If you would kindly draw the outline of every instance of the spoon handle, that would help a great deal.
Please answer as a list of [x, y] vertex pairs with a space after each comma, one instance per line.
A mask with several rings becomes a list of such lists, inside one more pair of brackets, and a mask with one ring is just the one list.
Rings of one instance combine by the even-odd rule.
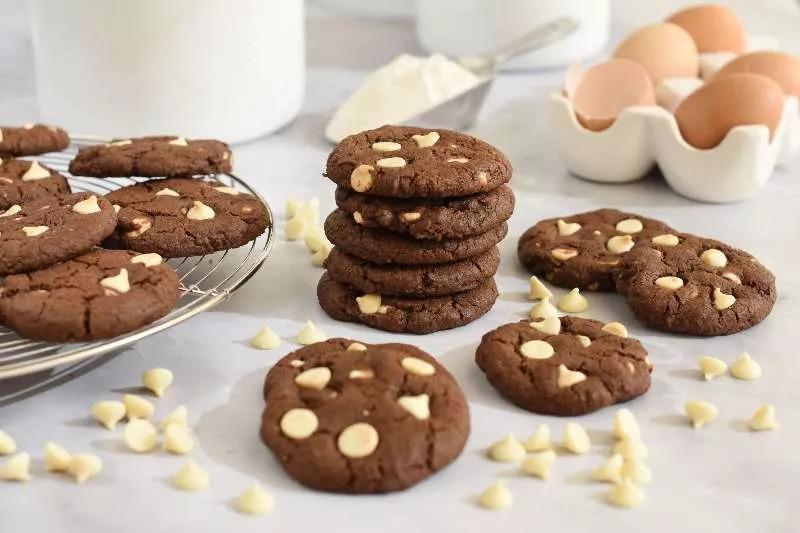
[[517, 57], [560, 40], [577, 30], [580, 26], [580, 22], [574, 18], [562, 17], [553, 20], [538, 27], [520, 37], [509, 42], [494, 51], [482, 57], [494, 66], [503, 64]]

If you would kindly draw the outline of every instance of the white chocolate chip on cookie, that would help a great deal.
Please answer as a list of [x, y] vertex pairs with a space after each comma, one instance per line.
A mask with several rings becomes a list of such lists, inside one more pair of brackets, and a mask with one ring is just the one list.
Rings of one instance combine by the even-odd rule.
[[37, 161], [33, 161], [27, 171], [22, 175], [22, 181], [33, 181], [41, 179], [49, 178], [51, 176], [50, 171], [40, 165]]
[[644, 227], [641, 221], [634, 218], [620, 220], [616, 225], [616, 230], [622, 233], [628, 234], [632, 234], [637, 233], [642, 231]]
[[26, 226], [21, 228], [21, 232], [25, 233], [26, 237], [35, 237], [39, 236], [43, 234], [49, 230], [48, 226]]
[[546, 481], [549, 477], [553, 462], [555, 461], [556, 455], [553, 450], [545, 450], [543, 451], [537, 452], [527, 457], [522, 464], [522, 470], [526, 475], [537, 477]]
[[573, 249], [563, 248], [556, 248], [551, 250], [551, 254], [556, 260], [563, 261], [567, 261], [577, 256], [579, 251]]
[[409, 224], [417, 221], [421, 219], [421, 214], [417, 212], [408, 212], [400, 214], [400, 217], [403, 222]]
[[311, 368], [302, 372], [295, 377], [294, 381], [298, 386], [315, 390], [323, 390], [331, 380], [332, 374], [331, 370], [327, 366]]
[[568, 451], [574, 454], [581, 455], [589, 452], [591, 448], [591, 441], [589, 436], [585, 429], [580, 425], [573, 422], [568, 422], [565, 428], [563, 443], [563, 447]]
[[557, 335], [560, 333], [561, 323], [559, 317], [553, 316], [543, 319], [545, 320], [531, 322], [530, 325], [533, 329], [548, 335]]
[[717, 249], [712, 248], [706, 250], [700, 254], [700, 257], [706, 265], [717, 268], [721, 268], [727, 266], [728, 261], [727, 258], [723, 252]]
[[676, 290], [683, 287], [684, 283], [682, 279], [678, 277], [672, 276], [663, 276], [655, 279], [655, 285], [659, 286], [659, 287], [671, 290]]
[[610, 322], [601, 327], [601, 330], [608, 333], [625, 338], [629, 337], [628, 336], [628, 332], [625, 326], [619, 322]]
[[121, 402], [117, 401], [99, 401], [92, 405], [90, 412], [93, 418], [99, 422], [109, 430], [114, 430], [117, 423], [125, 417], [127, 412], [125, 405]]
[[262, 350], [269, 350], [275, 348], [281, 344], [281, 339], [273, 330], [266, 325], [264, 325], [250, 341], [250, 345], [255, 348]]
[[347, 347], [346, 351], [366, 351], [367, 347], [363, 344], [358, 342], [353, 342]]
[[94, 454], [86, 453], [73, 455], [66, 471], [73, 476], [78, 484], [82, 484], [102, 471], [103, 464], [101, 459]]
[[467, 158], [459, 157], [457, 158], [450, 158], [446, 160], [449, 163], [456, 163], [463, 164], [468, 162], [469, 161]]
[[752, 358], [747, 352], [743, 352], [731, 365], [730, 368], [731, 374], [736, 378], [743, 380], [754, 380], [760, 378], [762, 373], [761, 365], [752, 359]]
[[324, 341], [328, 339], [327, 335], [317, 328], [313, 322], [307, 321], [303, 329], [298, 334], [296, 339], [299, 344], [306, 345]]
[[128, 422], [125, 427], [124, 434], [124, 441], [128, 448], [133, 451], [139, 453], [145, 453], [150, 451], [156, 446], [157, 436], [156, 429], [152, 423], [144, 419], [135, 419]]
[[551, 432], [549, 426], [545, 423], [539, 426], [530, 437], [523, 442], [523, 446], [527, 452], [535, 452], [551, 449]]
[[108, 146], [113, 146], [117, 147], [120, 146], [124, 146], [132, 144], [132, 140], [130, 139], [125, 139], [123, 140], [115, 141], [108, 144]]
[[569, 236], [575, 233], [581, 229], [581, 225], [577, 223], [567, 223], [562, 219], [557, 220], [557, 226], [558, 232], [560, 236]]
[[137, 263], [142, 264], [146, 267], [151, 267], [159, 265], [163, 262], [163, 258], [159, 254], [155, 253], [145, 253], [134, 256], [130, 259], [131, 263]]
[[169, 386], [172, 384], [174, 377], [173, 373], [169, 369], [163, 368], [153, 368], [144, 372], [142, 376], [142, 382], [143, 386], [153, 392], [157, 397], [161, 397]]
[[592, 472], [591, 477], [593, 481], [615, 483], [620, 483], [622, 480], [622, 470], [624, 463], [624, 457], [618, 453], [615, 453], [599, 467]]
[[526, 451], [523, 445], [517, 440], [513, 434], [509, 434], [502, 439], [492, 444], [489, 448], [487, 453], [489, 458], [498, 462], [520, 462], [526, 457]]
[[680, 241], [676, 235], [670, 234], [664, 234], [653, 237], [651, 240], [654, 244], [662, 246], [669, 246], [669, 247], [678, 245]]
[[709, 402], [692, 400], [685, 403], [685, 411], [693, 425], [694, 429], [700, 429], [706, 424], [714, 421], [718, 415], [718, 408]]
[[380, 152], [388, 152], [400, 150], [402, 147], [400, 143], [388, 141], [380, 141], [372, 144], [371, 147], [374, 150]]
[[535, 276], [532, 276], [529, 280], [529, 292], [528, 299], [532, 300], [536, 300], [544, 298], [552, 298], [553, 296], [552, 292]]
[[578, 335], [576, 334], [575, 336], [583, 347], [587, 347], [591, 345], [591, 339], [588, 337], [584, 335]]
[[438, 142], [440, 138], [440, 133], [433, 131], [423, 135], [416, 134], [411, 136], [419, 148], [426, 148], [430, 147], [434, 145]]
[[342, 431], [337, 439], [337, 447], [342, 454], [347, 457], [356, 459], [366, 457], [372, 454], [379, 444], [379, 435], [376, 429], [372, 425], [362, 422], [358, 422], [347, 427]]
[[370, 379], [374, 378], [374, 371], [370, 369], [354, 369], [349, 372], [348, 377], [351, 379]]
[[238, 196], [241, 192], [239, 190], [233, 187], [225, 186], [216, 186], [215, 185], [214, 190], [220, 193], [234, 196]]
[[100, 280], [100, 285], [105, 288], [110, 290], [117, 294], [123, 294], [129, 292], [131, 288], [127, 269], [121, 268], [118, 274]]
[[21, 206], [15, 204], [11, 206], [8, 209], [1, 213], [0, 214], [0, 218], [11, 216], [12, 216], [22, 211], [22, 210]]
[[727, 294], [723, 293], [720, 288], [715, 288], [713, 294], [713, 302], [715, 309], [720, 310], [724, 310], [732, 306], [736, 301], [735, 295]]
[[513, 506], [513, 497], [511, 493], [501, 481], [497, 481], [485, 490], [480, 496], [478, 501], [481, 507], [495, 511], [504, 510]]
[[359, 211], [355, 211], [352, 215], [354, 220], [356, 224], [360, 225], [364, 225], [365, 221], [362, 215]]
[[101, 211], [98, 202], [97, 196], [91, 194], [91, 196], [74, 204], [72, 208], [73, 211], [79, 214], [91, 214], [96, 213]]
[[189, 220], [200, 221], [210, 220], [215, 218], [215, 212], [211, 207], [199, 201], [193, 201], [193, 207], [189, 209], [186, 215]]
[[607, 242], [607, 249], [611, 252], [615, 254], [622, 254], [627, 252], [633, 247], [635, 243], [633, 239], [630, 235], [623, 235], [621, 236], [615, 236], [610, 238]]
[[161, 189], [154, 194], [157, 196], [161, 196], [180, 197], [180, 193], [174, 190], [167, 187]]
[[169, 141], [168, 144], [176, 146], [188, 146], [188, 141], [184, 138], [179, 136], [174, 139]]
[[210, 478], [208, 472], [197, 464], [194, 460], [189, 459], [185, 465], [172, 477], [172, 485], [181, 490], [193, 492], [204, 489], [210, 484]]
[[275, 501], [273, 496], [265, 491], [259, 483], [254, 483], [237, 498], [235, 504], [238, 511], [247, 514], [263, 516], [271, 513], [275, 505]]
[[47, 442], [44, 447], [45, 465], [45, 470], [49, 472], [66, 472], [69, 468], [72, 456], [67, 450], [58, 444], [53, 442]]
[[578, 288], [575, 288], [560, 298], [558, 302], [558, 308], [565, 312], [572, 313], [579, 313], [588, 310], [588, 300], [581, 294]]
[[294, 408], [289, 410], [281, 417], [280, 424], [280, 428], [283, 434], [292, 439], [297, 440], [305, 439], [311, 436], [317, 429], [319, 424], [318, 419], [315, 413], [309, 409], [303, 408]]
[[542, 340], [531, 340], [522, 344], [519, 349], [520, 353], [525, 357], [531, 359], [547, 359], [552, 358], [555, 352], [552, 345]]
[[402, 168], [406, 166], [406, 160], [400, 157], [391, 157], [379, 159], [376, 163], [377, 167], [388, 168]]
[[722, 277], [732, 281], [736, 284], [738, 285], [742, 283], [741, 278], [736, 274], [732, 272], [726, 272], [722, 274]]
[[366, 294], [355, 298], [359, 311], [364, 314], [374, 314], [379, 313], [381, 306], [381, 294]]
[[727, 370], [727, 364], [722, 360], [712, 356], [704, 355], [698, 358], [698, 364], [703, 375], [706, 381], [709, 381], [715, 377], [724, 374]]
[[152, 403], [141, 397], [131, 394], [124, 395], [122, 400], [126, 410], [126, 415], [129, 420], [132, 420], [138, 418], [151, 418], [155, 409]]
[[774, 406], [770, 404], [765, 404], [760, 406], [748, 421], [748, 425], [752, 431], [757, 431], [773, 430], [778, 428], [778, 424], [776, 419]]
[[534, 320], [550, 318], [558, 316], [558, 310], [550, 302], [548, 297], [543, 297], [537, 304], [533, 306], [529, 314], [530, 318]]
[[415, 357], [408, 356], [403, 358], [401, 361], [401, 366], [407, 371], [413, 374], [421, 376], [432, 376], [435, 372], [435, 367], [426, 361]]
[[430, 418], [430, 398], [428, 394], [422, 394], [414, 396], [400, 396], [397, 401], [398, 405], [404, 409], [417, 419], [420, 420], [426, 420]]
[[583, 373], [579, 371], [574, 371], [568, 368], [562, 363], [558, 368], [558, 378], [557, 383], [559, 388], [564, 388], [573, 386], [586, 380], [587, 376]]
[[363, 164], [356, 167], [351, 173], [350, 180], [351, 187], [357, 192], [366, 192], [372, 188], [375, 179], [372, 173], [374, 171], [374, 167]]
[[137, 237], [148, 231], [152, 227], [152, 223], [150, 219], [145, 217], [137, 217], [132, 220], [132, 224], [135, 229], [126, 232], [126, 237]]
[[27, 482], [31, 479], [30, 472], [30, 455], [25, 452], [21, 452], [8, 459], [4, 464], [0, 466], [0, 480], [9, 481]]

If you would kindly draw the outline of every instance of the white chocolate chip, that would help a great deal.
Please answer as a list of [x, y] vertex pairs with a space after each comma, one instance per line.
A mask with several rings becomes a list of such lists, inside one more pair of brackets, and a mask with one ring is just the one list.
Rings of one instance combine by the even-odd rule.
[[317, 430], [319, 423], [316, 414], [311, 410], [304, 408], [294, 408], [289, 410], [281, 417], [280, 424], [280, 428], [283, 434], [292, 439], [296, 440], [300, 440], [308, 438]]
[[703, 355], [698, 358], [698, 364], [703, 375], [706, 381], [709, 381], [715, 377], [724, 374], [727, 370], [727, 364], [722, 360], [712, 356]]
[[93, 418], [99, 422], [109, 430], [114, 430], [117, 423], [125, 417], [127, 412], [125, 405], [121, 402], [117, 401], [99, 401], [92, 405], [90, 412]]
[[589, 452], [591, 448], [591, 441], [587, 432], [581, 425], [573, 422], [568, 422], [565, 428], [563, 443], [563, 447], [568, 451], [574, 454], [581, 455]]
[[212, 188], [216, 191], [220, 193], [234, 196], [238, 196], [241, 192], [239, 190], [233, 187], [225, 186], [217, 186]]
[[103, 464], [100, 458], [93, 454], [85, 453], [73, 455], [67, 469], [68, 473], [73, 476], [78, 484], [82, 484], [102, 471]]
[[144, 372], [142, 376], [142, 382], [143, 386], [153, 392], [158, 397], [162, 397], [167, 388], [172, 384], [174, 377], [173, 373], [169, 369], [163, 368], [153, 368]]
[[357, 192], [365, 192], [371, 189], [374, 183], [375, 179], [372, 173], [374, 171], [374, 167], [362, 164], [356, 167], [351, 174], [350, 181], [351, 187]]
[[606, 498], [609, 503], [617, 507], [626, 508], [632, 508], [637, 507], [642, 504], [645, 498], [643, 490], [630, 479], [626, 478], [622, 480], [622, 482], [614, 485], [606, 494]]
[[189, 428], [188, 421], [188, 411], [185, 405], [181, 405], [176, 408], [160, 423], [160, 427], [163, 431], [165, 429], [170, 425], [177, 425], [185, 428]]
[[576, 334], [575, 336], [583, 347], [587, 347], [591, 345], [591, 339], [588, 337], [584, 335], [578, 335]]
[[440, 138], [440, 133], [433, 131], [423, 135], [416, 134], [411, 137], [416, 143], [419, 148], [426, 148], [430, 147], [434, 145], [438, 142]]
[[302, 218], [295, 216], [286, 222], [284, 229], [286, 240], [293, 241], [298, 240], [304, 236], [305, 232], [305, 222]]
[[577, 256], [579, 251], [573, 249], [563, 248], [556, 248], [551, 250], [551, 254], [556, 260], [563, 261], [567, 261]]
[[488, 182], [487, 172], [481, 171], [477, 173], [477, 178], [480, 184], [486, 185]]
[[179, 136], [172, 140], [168, 142], [168, 144], [178, 146], [188, 146], [188, 141], [184, 138]]
[[303, 360], [299, 359], [295, 359], [289, 362], [292, 367], [298, 368], [303, 367], [305, 363]]
[[0, 218], [5, 217], [12, 216], [22, 211], [22, 209], [20, 205], [14, 204], [6, 210], [4, 212], [0, 213]]
[[285, 204], [285, 217], [287, 220], [294, 217], [298, 208], [305, 204], [303, 202], [296, 199], [288, 199]]
[[646, 459], [648, 456], [648, 451], [646, 445], [641, 440], [632, 438], [624, 438], [615, 444], [613, 451], [620, 454], [626, 459]]
[[378, 313], [381, 307], [381, 294], [366, 294], [355, 298], [359, 311], [364, 314], [374, 314]]
[[586, 380], [587, 376], [583, 373], [579, 371], [574, 371], [569, 369], [562, 363], [558, 368], [558, 378], [557, 383], [560, 388], [570, 387]]
[[151, 267], [159, 265], [163, 262], [163, 258], [159, 254], [155, 253], [145, 253], [143, 254], [139, 254], [131, 258], [131, 263], [138, 263], [142, 264], [146, 267]]
[[560, 298], [558, 302], [558, 308], [565, 312], [572, 313], [579, 313], [588, 310], [588, 300], [580, 293], [578, 288], [575, 288]]
[[347, 348], [346, 351], [366, 351], [367, 347], [361, 343], [356, 342], [352, 342]]
[[204, 489], [210, 484], [210, 478], [208, 472], [197, 464], [194, 460], [189, 459], [185, 465], [172, 477], [172, 485], [181, 490], [188, 491], [196, 491]]
[[650, 483], [652, 480], [652, 473], [649, 467], [641, 460], [637, 458], [625, 458], [625, 459], [622, 469], [622, 477], [631, 480], [637, 484], [641, 485]]
[[0, 468], [0, 480], [9, 481], [28, 482], [31, 478], [29, 468], [30, 470], [30, 455], [25, 452], [21, 452], [8, 459]]
[[251, 340], [250, 343], [252, 347], [262, 350], [269, 350], [275, 348], [281, 344], [281, 339], [277, 334], [266, 325], [265, 324]]
[[713, 248], [706, 250], [700, 254], [700, 257], [706, 265], [717, 268], [722, 268], [727, 266], [728, 262], [727, 258], [723, 252], [717, 249]]
[[569, 236], [574, 234], [581, 229], [581, 225], [577, 223], [566, 223], [563, 219], [559, 219], [557, 222], [558, 235], [563, 236]]
[[559, 311], [550, 302], [549, 297], [544, 297], [536, 304], [532, 308], [529, 314], [530, 318], [534, 320], [540, 319], [544, 319], [557, 316]]
[[499, 462], [513, 462], [517, 463], [522, 461], [526, 455], [526, 451], [523, 445], [517, 440], [513, 434], [509, 434], [491, 445], [488, 450], [488, 456], [491, 460]]
[[685, 405], [685, 411], [692, 423], [695, 430], [701, 428], [706, 424], [712, 422], [718, 417], [718, 409], [711, 403], [704, 401], [688, 401]]
[[376, 142], [371, 145], [371, 148], [376, 151], [383, 152], [388, 152], [400, 150], [402, 146], [401, 147], [400, 143], [388, 141], [379, 141], [381, 142]]
[[111, 290], [118, 294], [123, 294], [129, 292], [131, 288], [127, 269], [121, 268], [119, 273], [113, 276], [101, 279], [99, 284], [103, 287]]
[[126, 410], [126, 415], [129, 420], [132, 420], [138, 418], [151, 418], [155, 409], [152, 403], [145, 399], [132, 394], [125, 394], [122, 400]]
[[162, 446], [163, 450], [175, 454], [183, 455], [189, 453], [194, 447], [194, 441], [188, 428], [179, 424], [168, 424], [164, 430], [164, 441]]
[[87, 198], [74, 204], [72, 208], [73, 211], [79, 214], [91, 214], [96, 213], [101, 211], [98, 202], [97, 196], [92, 195]]
[[359, 225], [364, 225], [365, 221], [363, 217], [359, 211], [355, 211], [352, 215], [355, 222]]
[[618, 439], [626, 439], [641, 440], [641, 433], [639, 425], [634, 414], [628, 408], [620, 408], [615, 414], [613, 426], [613, 434]]
[[654, 284], [660, 287], [671, 290], [676, 290], [681, 288], [685, 285], [683, 281], [680, 277], [670, 276], [664, 276], [656, 279]]
[[680, 241], [676, 235], [670, 234], [664, 234], [653, 237], [651, 240], [654, 244], [662, 246], [669, 246], [669, 247], [678, 245]]
[[623, 235], [621, 236], [615, 236], [610, 238], [607, 242], [607, 249], [611, 252], [615, 254], [620, 254], [628, 252], [634, 245], [635, 243], [633, 239], [630, 235]]
[[259, 483], [253, 483], [250, 487], [241, 494], [236, 500], [236, 509], [242, 513], [261, 516], [271, 513], [275, 505], [275, 501], [273, 496], [265, 491]]
[[775, 415], [775, 409], [773, 405], [769, 404], [765, 404], [760, 406], [749, 420], [748, 425], [752, 431], [756, 431], [773, 430], [778, 428], [778, 424]]
[[130, 450], [140, 453], [145, 453], [151, 451], [156, 445], [156, 437], [157, 433], [155, 428], [152, 423], [144, 419], [135, 419], [128, 422], [125, 427], [124, 434], [124, 441]]
[[491, 510], [497, 511], [507, 509], [513, 506], [513, 496], [501, 481], [498, 481], [483, 491], [478, 500], [481, 507]]
[[70, 453], [66, 449], [54, 442], [47, 442], [44, 447], [45, 465], [45, 470], [49, 472], [66, 472], [69, 468], [72, 457]]
[[713, 302], [715, 309], [720, 310], [724, 310], [732, 306], [736, 302], [736, 298], [732, 295], [723, 293], [719, 288], [715, 288], [713, 294]]
[[154, 194], [157, 196], [161, 196], [180, 197], [180, 193], [172, 189], [168, 188], [163, 188], [161, 189]]
[[337, 447], [344, 456], [355, 459], [366, 457], [373, 453], [379, 444], [379, 436], [377, 431], [372, 425], [362, 422], [358, 422], [347, 427], [341, 432], [337, 440]]
[[315, 228], [304, 232], [304, 242], [308, 250], [313, 253], [325, 248], [329, 248], [332, 246], [330, 242], [327, 238], [323, 230], [319, 228]]
[[415, 396], [400, 396], [397, 401], [398, 405], [407, 411], [418, 420], [426, 420], [430, 418], [430, 413], [429, 402], [430, 398], [428, 394], [422, 394]]
[[529, 293], [528, 298], [531, 300], [536, 300], [544, 298], [552, 298], [553, 296], [552, 292], [535, 276], [532, 276], [529, 281]]
[[643, 230], [643, 225], [641, 221], [634, 218], [620, 220], [616, 225], [616, 230], [622, 233], [628, 234], [632, 234], [640, 232]]
[[41, 166], [37, 161], [33, 161], [28, 169], [22, 177], [22, 181], [33, 181], [41, 179], [49, 178], [51, 175], [49, 170]]
[[132, 225], [136, 228], [130, 231], [126, 232], [126, 236], [131, 237], [136, 237], [141, 235], [146, 232], [151, 228], [152, 224], [151, 219], [144, 217], [137, 217], [132, 220]]
[[404, 357], [401, 361], [401, 365], [406, 371], [419, 376], [432, 376], [435, 372], [435, 367], [426, 361], [415, 357]]
[[370, 379], [374, 378], [374, 371], [370, 369], [354, 369], [349, 372], [348, 377], [351, 379]]
[[554, 450], [545, 450], [533, 454], [527, 457], [522, 464], [522, 470], [525, 474], [547, 480], [549, 476], [552, 465], [556, 457]]
[[561, 323], [558, 317], [553, 316], [543, 319], [545, 320], [531, 322], [529, 325], [534, 329], [540, 332], [544, 333], [548, 335], [557, 335], [560, 333]]
[[297, 342], [302, 345], [306, 345], [313, 344], [317, 342], [322, 342], [328, 339], [327, 335], [317, 328], [313, 322], [307, 321], [303, 329], [298, 334], [296, 338]]
[[116, 141], [109, 143], [109, 146], [113, 146], [117, 147], [120, 146], [124, 146], [132, 144], [132, 140], [128, 139]]
[[329, 255], [331, 250], [331, 246], [325, 246], [315, 252], [311, 256], [311, 264], [316, 267], [323, 267], [325, 262]]
[[593, 471], [591, 475], [592, 480], [600, 482], [619, 483], [622, 481], [622, 470], [624, 463], [624, 457], [618, 453], [615, 453], [604, 463]]
[[0, 455], [7, 455], [16, 452], [17, 446], [15, 440], [6, 432], [0, 429]]
[[417, 212], [407, 212], [401, 214], [400, 217], [403, 222], [409, 224], [418, 221], [423, 216]]
[[27, 237], [34, 237], [39, 236], [48, 231], [48, 226], [26, 226], [21, 228]]
[[213, 209], [199, 201], [193, 201], [193, 207], [189, 209], [186, 215], [189, 220], [200, 221], [209, 220], [215, 218], [215, 213]]
[[305, 223], [305, 227], [309, 229], [317, 227], [319, 224], [319, 202], [318, 198], [313, 198], [307, 202], [304, 202], [297, 206], [292, 218], [296, 217], [302, 219]]
[[762, 373], [761, 365], [752, 359], [752, 358], [747, 352], [743, 352], [730, 366], [730, 370], [733, 377], [743, 380], [754, 380], [760, 378]]
[[728, 279], [732, 281], [736, 284], [741, 284], [742, 282], [740, 277], [736, 274], [732, 272], [726, 272], [722, 274], [722, 277]]
[[398, 157], [391, 157], [379, 159], [376, 163], [377, 167], [388, 168], [402, 168], [406, 166], [406, 162], [405, 159]]
[[528, 439], [522, 444], [527, 452], [535, 452], [551, 449], [551, 432], [549, 427], [546, 423], [540, 425]]
[[27, 130], [33, 129], [34, 125], [33, 123], [27, 123], [23, 125], [23, 128]]
[[459, 157], [457, 158], [451, 158], [447, 159], [448, 164], [449, 163], [456, 163], [463, 164], [468, 162], [468, 158]]
[[315, 390], [322, 390], [327, 386], [331, 379], [332, 374], [330, 368], [322, 366], [308, 369], [297, 375], [294, 380], [298, 386]]
[[625, 326], [618, 322], [611, 322], [604, 325], [601, 329], [603, 331], [620, 337], [627, 338], [628, 336], [628, 332]]
[[555, 353], [553, 346], [546, 342], [541, 340], [532, 340], [524, 343], [520, 346], [519, 351], [524, 357], [532, 359], [550, 359]]

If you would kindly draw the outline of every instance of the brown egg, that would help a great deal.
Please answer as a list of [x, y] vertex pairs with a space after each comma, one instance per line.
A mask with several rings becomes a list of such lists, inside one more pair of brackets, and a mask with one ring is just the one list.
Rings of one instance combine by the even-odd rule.
[[677, 12], [666, 20], [684, 28], [693, 38], [700, 53], [713, 52], [730, 52], [739, 53], [743, 51], [745, 44], [745, 33], [739, 18], [730, 8], [722, 5], [708, 4], [688, 8]]
[[653, 87], [647, 72], [639, 63], [628, 59], [612, 59], [594, 66], [585, 71], [575, 86], [572, 98], [575, 111], [579, 122], [587, 129], [597, 131], [605, 130], [614, 122], [621, 111], [627, 107], [641, 105], [656, 105], [655, 96]]
[[742, 125], [761, 124], [768, 126], [772, 137], [781, 117], [784, 99], [784, 94], [779, 84], [766, 76], [748, 73], [733, 73], [724, 76], [716, 77], [686, 97], [675, 110], [675, 117], [682, 136], [687, 143], [699, 149], [708, 149], [717, 146], [732, 128]]
[[720, 76], [737, 72], [746, 72], [764, 75], [776, 81], [782, 88], [785, 94], [800, 99], [800, 60], [793, 55], [781, 52], [764, 51], [745, 54], [738, 57], [725, 65], [715, 76]]
[[644, 27], [631, 34], [618, 46], [613, 55], [617, 58], [626, 58], [640, 63], [648, 72], [655, 88], [663, 78], [672, 77], [697, 77], [699, 69], [699, 60], [697, 48], [691, 36], [682, 27], [669, 23], [662, 23]]

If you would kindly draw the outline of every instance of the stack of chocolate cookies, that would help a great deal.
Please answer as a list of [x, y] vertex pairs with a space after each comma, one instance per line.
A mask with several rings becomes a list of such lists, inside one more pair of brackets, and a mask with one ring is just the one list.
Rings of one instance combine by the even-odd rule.
[[337, 208], [325, 221], [326, 236], [335, 245], [325, 263], [326, 272], [318, 284], [318, 298], [323, 309], [334, 319], [363, 323], [378, 329], [422, 334], [461, 326], [480, 317], [491, 308], [498, 294], [493, 278], [501, 259], [496, 246], [507, 234], [506, 220], [511, 216], [514, 206], [513, 191], [505, 184], [511, 179], [512, 169], [507, 158], [496, 148], [474, 137], [451, 131], [399, 126], [386, 126], [347, 137], [336, 146], [327, 161], [326, 176], [337, 184], [336, 197]]

